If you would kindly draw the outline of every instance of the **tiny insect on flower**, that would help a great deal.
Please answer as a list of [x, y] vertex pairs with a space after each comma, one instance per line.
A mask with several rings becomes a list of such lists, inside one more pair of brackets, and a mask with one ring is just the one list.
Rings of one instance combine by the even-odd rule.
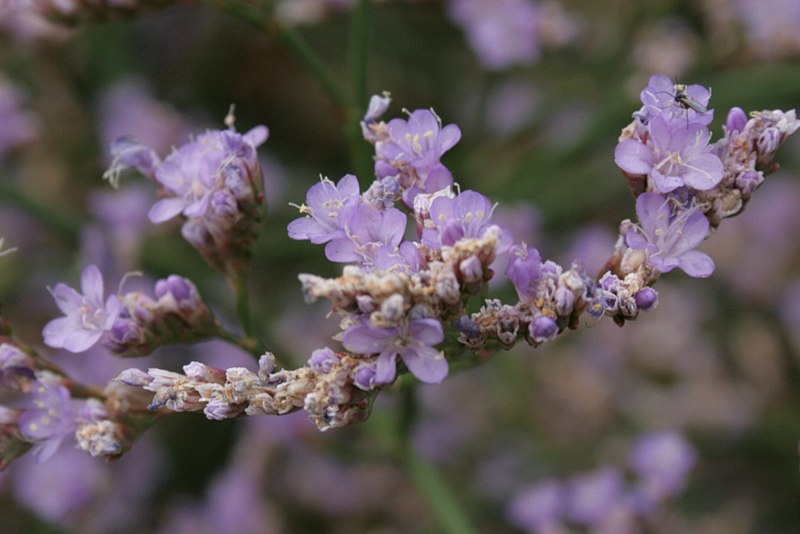
[[675, 102], [683, 108], [687, 110], [691, 109], [701, 114], [707, 113], [707, 107], [697, 100], [686, 93], [687, 87], [685, 84], [678, 84], [677, 82], [674, 86], [675, 91], [674, 98]]

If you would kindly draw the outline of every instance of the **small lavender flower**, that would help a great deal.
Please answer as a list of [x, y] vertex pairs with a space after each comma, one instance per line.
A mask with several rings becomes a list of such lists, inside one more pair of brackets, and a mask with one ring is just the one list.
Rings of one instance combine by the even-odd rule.
[[34, 443], [33, 453], [36, 458], [37, 463], [44, 463], [56, 452], [65, 438], [73, 433], [76, 427], [76, 415], [71, 405], [71, 397], [66, 387], [52, 382], [48, 379], [42, 379], [32, 388], [27, 408], [19, 417], [19, 429], [25, 438]]
[[43, 328], [44, 342], [51, 347], [62, 348], [74, 353], [82, 352], [92, 347], [111, 329], [121, 310], [119, 299], [113, 294], [103, 303], [103, 280], [99, 269], [93, 265], [89, 265], [84, 270], [81, 277], [82, 294], [62, 283], [57, 284], [51, 292], [59, 308], [66, 316], [51, 321]]
[[441, 323], [437, 319], [428, 318], [404, 321], [397, 327], [384, 328], [376, 326], [367, 318], [361, 317], [344, 332], [343, 343], [346, 348], [354, 353], [366, 355], [378, 354], [377, 365], [374, 380], [376, 384], [388, 384], [394, 381], [396, 374], [396, 363], [399, 356], [413, 375], [423, 382], [439, 383], [448, 375], [448, 364], [443, 354], [433, 347], [443, 341], [444, 335]]
[[347, 174], [336, 184], [327, 178], [322, 178], [320, 182], [310, 188], [306, 196], [306, 204], [299, 206], [300, 213], [305, 216], [291, 222], [288, 226], [288, 233], [290, 238], [298, 240], [308, 239], [315, 244], [321, 244], [344, 235], [341, 218], [342, 211], [357, 204], [360, 198], [360, 191], [357, 177]]
[[614, 468], [608, 467], [596, 472], [574, 478], [569, 485], [569, 504], [567, 515], [574, 522], [588, 526], [600, 526], [609, 518], [615, 507], [624, 496], [624, 482], [620, 472]]
[[528, 532], [539, 533], [559, 533], [563, 530], [562, 522], [566, 507], [568, 494], [561, 482], [554, 480], [548, 480], [534, 486], [524, 489], [516, 494], [507, 509], [506, 514], [510, 522]]
[[[429, 214], [430, 218], [422, 232], [422, 243], [431, 249], [440, 249], [444, 246], [452, 246], [459, 240], [463, 238], [481, 238], [489, 228], [495, 225], [490, 222], [495, 207], [488, 198], [481, 194], [471, 190], [467, 190], [454, 197], [442, 196], [435, 198], [430, 205]], [[501, 242], [496, 252], [502, 252], [508, 249], [510, 245], [510, 236], [506, 231], [501, 229]]]
[[692, 123], [685, 127], [672, 128], [662, 117], [652, 117], [648, 125], [650, 137], [646, 144], [634, 139], [627, 139], [618, 144], [615, 150], [615, 162], [625, 172], [631, 175], [648, 175], [652, 180], [651, 186], [658, 192], [667, 193], [684, 186], [703, 191], [711, 189], [723, 179], [724, 168], [720, 158], [709, 150], [708, 143], [711, 133], [702, 124]]
[[661, 499], [678, 494], [684, 489], [689, 473], [697, 461], [697, 453], [688, 441], [677, 431], [662, 431], [644, 435], [636, 443], [630, 459], [633, 469], [639, 477], [642, 491], [652, 500]]
[[713, 110], [699, 111], [687, 105], [681, 103], [678, 97], [681, 93], [703, 108], [707, 108], [711, 94], [710, 89], [696, 84], [681, 87], [674, 84], [670, 78], [664, 75], [658, 74], [650, 78], [647, 86], [642, 91], [640, 95], [641, 100], [644, 105], [645, 114], [648, 118], [659, 117], [672, 126], [689, 128], [690, 125], [695, 124], [706, 126], [713, 121]]
[[403, 197], [407, 205], [412, 206], [414, 197], [420, 193], [432, 193], [453, 184], [452, 174], [440, 161], [441, 156], [460, 140], [461, 134], [460, 129], [453, 124], [442, 126], [441, 119], [431, 110], [416, 110], [410, 114], [407, 121], [399, 118], [391, 120], [387, 125], [387, 138], [375, 143], [376, 159], [375, 172], [378, 179], [396, 175], [400, 175], [400, 182], [405, 191]]
[[686, 209], [674, 214], [668, 199], [656, 193], [644, 193], [637, 198], [636, 207], [640, 228], [630, 228], [625, 235], [626, 244], [633, 249], [645, 251], [651, 264], [662, 273], [668, 272], [677, 267], [693, 277], [709, 277], [714, 271], [714, 262], [707, 254], [694, 250], [708, 235], [710, 225], [704, 215], [695, 208]]
[[529, 301], [535, 297], [537, 290], [538, 281], [540, 277], [541, 257], [537, 249], [533, 248], [529, 249], [524, 241], [521, 245], [515, 245], [510, 248], [510, 259], [508, 267], [506, 271], [506, 275], [513, 284], [521, 301]]
[[354, 262], [369, 268], [387, 269], [396, 263], [403, 261], [399, 249], [407, 224], [407, 216], [395, 207], [380, 211], [369, 204], [361, 203], [348, 210], [346, 214], [346, 219], [343, 223], [344, 235], [330, 241], [325, 248], [326, 257], [331, 261], [346, 263]]
[[38, 122], [35, 116], [22, 108], [24, 101], [22, 92], [10, 82], [0, 77], [0, 125], [0, 161], [11, 150], [23, 143], [29, 141], [35, 137], [39, 128]]
[[656, 307], [658, 303], [658, 292], [654, 289], [650, 287], [646, 287], [638, 291], [634, 296], [638, 309], [645, 310]]

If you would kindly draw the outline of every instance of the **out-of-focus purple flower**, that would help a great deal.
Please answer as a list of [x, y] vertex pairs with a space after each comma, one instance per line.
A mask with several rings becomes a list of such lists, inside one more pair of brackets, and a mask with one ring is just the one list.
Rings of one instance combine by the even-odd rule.
[[31, 390], [28, 408], [20, 415], [19, 427], [24, 437], [34, 443], [33, 453], [38, 463], [42, 463], [48, 460], [58, 449], [65, 437], [72, 434], [76, 427], [76, 414], [71, 404], [71, 397], [66, 387], [40, 380]]
[[683, 210], [677, 214], [673, 213], [668, 199], [657, 193], [643, 193], [636, 200], [636, 211], [639, 219], [640, 231], [633, 227], [629, 229], [625, 237], [627, 245], [634, 249], [645, 250], [652, 265], [661, 272], [669, 272], [677, 266], [693, 277], [708, 277], [713, 273], [715, 266], [713, 261], [707, 254], [693, 249], [699, 245], [708, 234], [710, 226], [705, 216], [695, 208]]
[[103, 303], [103, 280], [99, 269], [93, 265], [89, 265], [84, 270], [81, 277], [81, 286], [82, 294], [62, 283], [57, 284], [51, 292], [59, 308], [66, 316], [51, 321], [43, 328], [44, 342], [51, 347], [62, 348], [74, 353], [83, 352], [97, 343], [106, 332], [110, 331], [121, 309], [121, 305], [116, 295], [111, 295]]
[[800, 4], [792, 0], [738, 0], [733, 3], [732, 8], [743, 24], [748, 45], [747, 49], [751, 54], [764, 59], [774, 59], [782, 57], [794, 57], [800, 50], [800, 37], [797, 32], [797, 28], [800, 23]]
[[600, 526], [608, 519], [624, 495], [624, 482], [621, 474], [618, 470], [609, 467], [590, 474], [580, 476], [571, 480], [569, 486], [569, 502], [567, 514], [572, 521], [589, 526]]
[[[431, 227], [424, 228], [422, 234], [422, 243], [430, 248], [439, 249], [443, 246], [453, 246], [460, 238], [481, 238], [488, 228], [495, 225], [490, 222], [494, 208], [490, 200], [483, 195], [471, 190], [467, 190], [454, 197], [442, 196], [434, 199], [430, 206], [429, 212]], [[503, 229], [501, 241], [497, 251], [502, 252], [508, 249], [511, 244], [511, 236]]]
[[[157, 223], [163, 222], [180, 214], [190, 217], [203, 217], [211, 208], [211, 201], [213, 193], [229, 188], [231, 178], [239, 185], [235, 175], [242, 166], [247, 175], [259, 168], [255, 150], [259, 146], [268, 138], [268, 131], [265, 126], [258, 126], [243, 135], [231, 130], [224, 131], [212, 130], [198, 137], [196, 141], [185, 144], [169, 156], [156, 168], [155, 179], [165, 187], [170, 196], [159, 201], [151, 208], [149, 215], [152, 222]], [[260, 175], [257, 186], [262, 187]]]
[[309, 189], [306, 196], [306, 203], [298, 208], [304, 216], [291, 222], [288, 226], [288, 233], [290, 238], [298, 240], [308, 239], [315, 244], [322, 244], [338, 237], [344, 236], [343, 223], [341, 219], [342, 211], [346, 208], [354, 206], [359, 202], [360, 191], [357, 177], [347, 174], [336, 184], [326, 178], [322, 178], [320, 182]]
[[501, 70], [516, 64], [527, 64], [536, 61], [540, 55], [539, 42], [539, 11], [536, 4], [530, 0], [450, 0], [448, 4], [448, 12], [451, 19], [465, 30], [469, 42], [484, 67], [491, 70]]
[[142, 79], [128, 78], [115, 83], [105, 90], [99, 101], [98, 109], [100, 117], [99, 129], [104, 146], [108, 146], [116, 140], [126, 137], [134, 139], [146, 140], [149, 146], [157, 153], [166, 153], [189, 133], [186, 121], [176, 111], [156, 100], [146, 82]]
[[709, 151], [708, 142], [710, 138], [710, 131], [701, 124], [694, 123], [678, 128], [672, 127], [662, 118], [657, 116], [650, 119], [648, 126], [651, 135], [648, 144], [632, 139], [627, 139], [618, 144], [615, 150], [615, 161], [622, 170], [632, 175], [648, 175], [652, 180], [652, 186], [659, 192], [668, 193], [684, 185], [702, 191], [711, 189], [723, 179], [724, 167], [718, 156]]
[[125, 136], [115, 139], [110, 145], [110, 152], [112, 159], [110, 166], [103, 174], [103, 178], [108, 180], [113, 187], [118, 187], [122, 174], [128, 170], [132, 169], [150, 178], [154, 178], [157, 167], [161, 164], [161, 160], [153, 149], [139, 143], [129, 136]]
[[423, 382], [439, 383], [448, 375], [448, 364], [443, 354], [433, 347], [443, 341], [444, 335], [441, 323], [437, 319], [428, 318], [404, 321], [399, 327], [384, 328], [376, 326], [367, 318], [361, 317], [344, 332], [343, 345], [352, 352], [365, 355], [378, 354], [377, 366], [374, 380], [376, 384], [387, 384], [395, 381], [397, 358], [399, 356], [413, 375]]
[[378, 180], [390, 176], [399, 175], [401, 184], [405, 190], [403, 197], [407, 205], [412, 206], [414, 197], [420, 193], [431, 193], [449, 186], [453, 183], [452, 173], [439, 161], [441, 157], [460, 140], [461, 132], [457, 125], [451, 124], [442, 127], [441, 119], [431, 110], [414, 110], [407, 120], [396, 118], [387, 123], [388, 138], [375, 143], [376, 158], [375, 171]]
[[520, 245], [515, 245], [510, 248], [510, 259], [508, 267], [505, 274], [514, 285], [521, 301], [530, 301], [536, 294], [536, 290], [541, 272], [541, 258], [538, 250], [534, 248], [530, 248], [530, 250], [524, 242]]
[[507, 509], [506, 514], [511, 523], [529, 532], [542, 534], [561, 531], [561, 525], [567, 502], [567, 492], [560, 482], [553, 480], [548, 480], [529, 488], [524, 489], [516, 494]]
[[39, 129], [39, 125], [35, 116], [31, 113], [22, 109], [24, 99], [21, 91], [7, 80], [0, 78], [0, 126], [0, 161], [12, 149], [21, 144], [29, 141], [35, 137]]
[[325, 251], [326, 256], [330, 261], [347, 263], [354, 262], [371, 268], [386, 269], [397, 263], [403, 262], [399, 247], [407, 226], [407, 216], [395, 207], [380, 211], [367, 203], [362, 203], [347, 210], [343, 223], [344, 235], [331, 240], [326, 246]]
[[689, 473], [696, 463], [697, 457], [696, 451], [683, 435], [675, 431], [662, 431], [644, 435], [637, 442], [631, 454], [630, 460], [633, 469], [639, 477], [641, 490], [649, 500], [656, 500], [675, 495], [682, 491], [686, 484]]
[[[687, 128], [695, 124], [706, 126], [713, 121], [713, 110], [707, 109], [711, 94], [708, 88], [696, 84], [685, 86], [675, 84], [668, 76], [657, 74], [650, 78], [647, 86], [642, 90], [640, 97], [649, 118], [660, 117], [670, 126]], [[706, 108], [706, 111], [699, 111], [686, 104], [687, 100], [681, 101], [681, 95], [701, 110]]]

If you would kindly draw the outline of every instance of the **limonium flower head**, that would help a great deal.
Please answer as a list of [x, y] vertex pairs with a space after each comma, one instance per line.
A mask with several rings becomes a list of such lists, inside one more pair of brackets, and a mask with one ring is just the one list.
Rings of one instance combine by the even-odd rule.
[[121, 305], [116, 295], [111, 295], [103, 302], [104, 291], [102, 274], [96, 266], [88, 265], [81, 275], [81, 293], [62, 283], [57, 284], [51, 292], [59, 308], [66, 316], [51, 321], [43, 328], [44, 342], [51, 347], [62, 348], [75, 353], [82, 352], [94, 346], [112, 327], [121, 310]]
[[[463, 238], [481, 238], [488, 228], [495, 225], [490, 222], [494, 206], [488, 198], [481, 194], [471, 190], [466, 190], [454, 197], [446, 196], [437, 197], [431, 202], [429, 211], [430, 223], [422, 231], [422, 243], [430, 248], [439, 249], [443, 246], [452, 246], [459, 240]], [[510, 245], [510, 236], [506, 231], [501, 229], [501, 242], [497, 252], [504, 252]]]
[[380, 211], [368, 203], [360, 203], [347, 211], [344, 223], [344, 235], [329, 242], [325, 249], [326, 257], [331, 261], [347, 263], [349, 262], [358, 263], [364, 266], [385, 269], [403, 258], [399, 256], [399, 246], [403, 238], [407, 224], [407, 216], [395, 207]]
[[431, 383], [440, 383], [448, 375], [448, 364], [443, 354], [433, 347], [444, 340], [444, 332], [440, 321], [432, 318], [414, 319], [401, 322], [399, 326], [386, 328], [377, 326], [365, 317], [360, 317], [344, 332], [343, 341], [345, 348], [357, 354], [369, 355], [378, 354], [374, 380], [374, 384], [388, 384], [394, 381], [396, 374], [397, 357], [401, 359], [411, 373], [421, 381]]
[[449, 170], [440, 162], [440, 158], [461, 139], [461, 130], [454, 124], [442, 126], [441, 120], [433, 111], [423, 109], [412, 112], [407, 120], [397, 118], [387, 122], [387, 138], [375, 143], [376, 159], [375, 172], [378, 179], [398, 175], [405, 191], [403, 197], [407, 205], [412, 206], [414, 197], [419, 193], [438, 191], [452, 184], [453, 178]]
[[522, 244], [512, 246], [510, 250], [510, 259], [508, 267], [506, 271], [506, 275], [513, 284], [521, 301], [529, 301], [535, 297], [540, 276], [541, 262], [541, 257], [537, 249], [533, 248], [528, 248], [527, 244], [523, 242]]
[[649, 121], [648, 126], [650, 135], [647, 143], [632, 139], [627, 139], [618, 144], [615, 150], [615, 161], [622, 170], [631, 175], [649, 175], [653, 189], [662, 193], [667, 193], [684, 186], [703, 191], [711, 189], [723, 179], [724, 168], [720, 158], [709, 150], [710, 131], [701, 124], [694, 123], [678, 128], [671, 127], [661, 116], [655, 116]]
[[629, 228], [625, 236], [626, 244], [633, 249], [645, 251], [652, 266], [662, 272], [668, 272], [677, 267], [694, 277], [706, 277], [712, 274], [715, 266], [713, 260], [705, 253], [693, 249], [708, 236], [710, 225], [705, 216], [697, 208], [681, 209], [677, 212], [673, 212], [672, 204], [669, 199], [657, 193], [643, 193], [636, 200], [636, 210], [639, 220], [639, 228]]
[[[713, 110], [707, 109], [711, 95], [710, 89], [696, 84], [688, 85], [676, 84], [668, 76], [657, 74], [650, 77], [647, 87], [639, 94], [644, 107], [644, 113], [647, 118], [660, 117], [672, 127], [678, 128], [682, 127], [687, 128], [691, 125], [696, 124], [706, 126], [713, 121]], [[682, 96], [692, 102], [696, 109], [681, 100]]]
[[646, 434], [639, 438], [631, 454], [630, 462], [633, 469], [640, 478], [640, 491], [651, 501], [656, 501], [680, 493], [686, 485], [689, 473], [697, 461], [697, 453], [690, 443], [677, 431], [667, 430]]
[[288, 225], [289, 238], [299, 240], [307, 239], [316, 244], [322, 244], [345, 234], [342, 224], [342, 211], [346, 208], [354, 206], [360, 202], [360, 190], [357, 178], [353, 175], [348, 174], [341, 178], [339, 182], [335, 184], [327, 178], [323, 178], [309, 189], [306, 196], [306, 204], [299, 206], [300, 213], [304, 216], [293, 221]]

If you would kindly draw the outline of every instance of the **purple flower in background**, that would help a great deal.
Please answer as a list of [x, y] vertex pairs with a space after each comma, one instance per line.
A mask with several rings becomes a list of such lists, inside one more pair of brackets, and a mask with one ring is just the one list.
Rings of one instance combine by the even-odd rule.
[[600, 526], [609, 518], [624, 496], [624, 481], [619, 471], [611, 467], [572, 479], [569, 485], [569, 506], [567, 514], [570, 519], [578, 523], [589, 526]]
[[[452, 246], [461, 238], [480, 238], [490, 226], [494, 226], [490, 221], [494, 208], [490, 200], [483, 195], [471, 190], [467, 190], [454, 197], [441, 196], [433, 200], [430, 207], [430, 220], [434, 227], [423, 228], [422, 241], [428, 248], [439, 249], [443, 246]], [[506, 251], [510, 245], [510, 237], [507, 232], [503, 231], [498, 252]]]
[[694, 250], [705, 238], [708, 234], [710, 226], [705, 216], [695, 208], [688, 209], [673, 213], [668, 199], [657, 193], [643, 193], [636, 200], [636, 211], [639, 219], [640, 231], [635, 228], [630, 228], [625, 237], [627, 245], [632, 248], [646, 251], [651, 264], [662, 273], [668, 272], [677, 267], [694, 277], [707, 277], [713, 273], [715, 266], [713, 260], [705, 253]]
[[20, 144], [28, 141], [35, 137], [38, 131], [38, 123], [36, 117], [30, 113], [22, 109], [23, 95], [19, 89], [9, 82], [0, 77], [0, 126], [0, 160], [9, 151]]
[[521, 301], [530, 301], [536, 294], [536, 290], [541, 273], [541, 257], [537, 249], [533, 248], [529, 249], [524, 242], [520, 245], [515, 245], [510, 248], [510, 259], [508, 267], [506, 271], [506, 275], [513, 284]]
[[349, 351], [365, 355], [378, 354], [376, 373], [374, 379], [374, 384], [388, 384], [395, 380], [397, 357], [401, 358], [411, 373], [421, 381], [429, 383], [439, 383], [448, 375], [448, 364], [443, 354], [433, 347], [443, 341], [444, 333], [440, 321], [430, 318], [409, 320], [396, 327], [385, 328], [376, 326], [367, 318], [361, 317], [344, 332], [343, 344]]
[[35, 379], [34, 370], [34, 363], [32, 358], [18, 347], [8, 343], [2, 343], [0, 346], [0, 387], [5, 387], [24, 391], [29, 383]]
[[353, 262], [380, 269], [387, 269], [397, 263], [404, 263], [399, 249], [407, 224], [407, 216], [395, 207], [380, 211], [370, 204], [362, 203], [346, 211], [343, 223], [344, 235], [330, 241], [325, 248], [326, 257], [331, 261], [344, 263]]
[[615, 150], [615, 162], [624, 171], [632, 175], [648, 175], [652, 180], [652, 187], [658, 192], [667, 193], [684, 186], [704, 191], [713, 188], [723, 179], [724, 167], [718, 156], [709, 151], [708, 144], [711, 132], [701, 124], [692, 123], [684, 127], [672, 128], [662, 117], [652, 117], [648, 125], [650, 136], [648, 144], [632, 139], [627, 139], [618, 144]]
[[407, 205], [413, 205], [413, 198], [420, 192], [432, 193], [453, 184], [452, 174], [440, 161], [441, 156], [460, 140], [461, 132], [457, 125], [451, 124], [443, 127], [440, 118], [430, 110], [417, 110], [411, 113], [407, 121], [399, 118], [389, 121], [387, 125], [389, 138], [375, 143], [376, 157], [375, 172], [378, 179], [400, 174], [402, 186], [406, 189], [403, 197]]
[[51, 347], [62, 348], [74, 353], [83, 352], [97, 343], [106, 332], [110, 331], [121, 309], [121, 305], [116, 295], [111, 295], [103, 302], [104, 289], [102, 275], [96, 266], [90, 265], [84, 269], [81, 278], [81, 286], [82, 294], [62, 283], [57, 284], [51, 292], [59, 308], [66, 316], [51, 321], [43, 328], [44, 342]]
[[19, 421], [19, 428], [25, 438], [35, 443], [33, 451], [38, 464], [48, 460], [56, 451], [65, 437], [73, 433], [76, 427], [76, 414], [71, 404], [71, 398], [68, 390], [63, 386], [40, 381], [32, 389], [28, 408], [21, 415]]
[[537, 5], [532, 0], [449, 0], [448, 11], [451, 19], [465, 30], [469, 42], [484, 67], [490, 70], [501, 70], [516, 64], [526, 64], [536, 61], [540, 55], [539, 42], [539, 15]]
[[697, 453], [688, 441], [679, 433], [675, 431], [662, 431], [644, 435], [638, 440], [632, 453], [630, 461], [633, 469], [640, 478], [641, 496], [644, 500], [643, 504], [678, 494], [685, 487], [689, 473], [696, 463]]
[[288, 226], [288, 233], [290, 238], [298, 240], [308, 239], [315, 244], [321, 244], [344, 235], [341, 217], [342, 211], [346, 208], [356, 205], [361, 197], [357, 178], [353, 175], [347, 174], [336, 184], [326, 178], [322, 178], [320, 182], [309, 189], [306, 196], [306, 204], [299, 206], [299, 210], [304, 216], [291, 222]]
[[[660, 117], [671, 126], [687, 128], [691, 125], [697, 124], [706, 126], [713, 121], [713, 110], [707, 110], [711, 94], [710, 90], [700, 85], [678, 85], [665, 75], [658, 74], [651, 77], [646, 88], [642, 90], [640, 97], [645, 109], [647, 118]], [[685, 103], [689, 101], [699, 109], [694, 109]]]
[[509, 505], [506, 514], [510, 522], [526, 531], [535, 533], [560, 532], [563, 527], [561, 523], [567, 502], [567, 492], [560, 482], [553, 480], [549, 480], [533, 487], [527, 488], [517, 493]]

